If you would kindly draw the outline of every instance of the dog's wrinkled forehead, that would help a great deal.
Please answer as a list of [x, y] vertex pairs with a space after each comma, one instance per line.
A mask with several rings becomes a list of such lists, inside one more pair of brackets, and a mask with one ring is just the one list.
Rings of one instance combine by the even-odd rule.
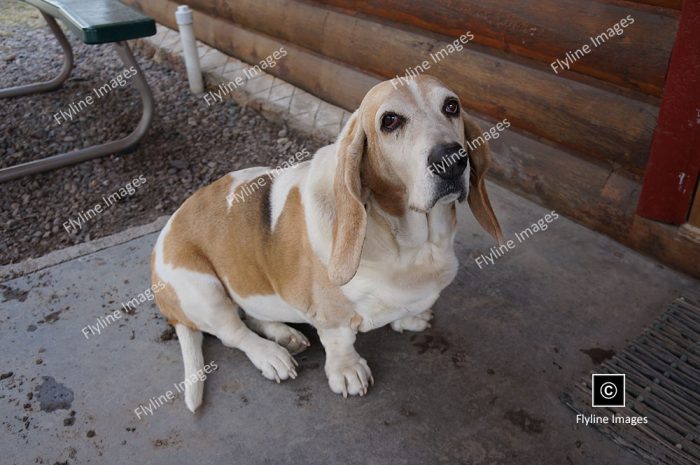
[[390, 111], [404, 112], [408, 113], [418, 110], [440, 110], [436, 106], [448, 96], [457, 98], [456, 94], [437, 78], [425, 75], [418, 75], [407, 82], [394, 80], [381, 82], [373, 87], [365, 96], [360, 106], [364, 129], [369, 130], [376, 126], [376, 122], [383, 112]]

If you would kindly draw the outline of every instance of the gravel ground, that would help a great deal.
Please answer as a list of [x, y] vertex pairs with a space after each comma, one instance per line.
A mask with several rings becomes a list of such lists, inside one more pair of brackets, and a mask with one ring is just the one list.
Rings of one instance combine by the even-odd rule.
[[[47, 173], [31, 176], [0, 184], [0, 264], [14, 263], [78, 243], [109, 235], [129, 227], [148, 223], [160, 216], [171, 213], [194, 191], [233, 170], [254, 165], [276, 166], [305, 147], [312, 154], [322, 143], [265, 119], [255, 111], [226, 102], [209, 107], [199, 98], [191, 94], [183, 76], [136, 50], [135, 55], [152, 89], [156, 103], [156, 114], [150, 129], [136, 151], [123, 155], [105, 157]], [[83, 98], [124, 71], [121, 61], [110, 45], [86, 46], [67, 33], [73, 47], [76, 65], [69, 80], [57, 91], [40, 95], [3, 100], [0, 106], [0, 168], [125, 136], [135, 127], [141, 114], [140, 101], [137, 90], [127, 83], [78, 113], [74, 120], [58, 125], [52, 116]], [[63, 60], [60, 47], [35, 10], [14, 0], [0, 0], [0, 82], [6, 87], [49, 78], [57, 74]], [[102, 203], [103, 212], [67, 232], [62, 225], [72, 219], [76, 221], [95, 205]], [[122, 192], [118, 201], [108, 206], [103, 200], [139, 177], [143, 180], [133, 194]]]

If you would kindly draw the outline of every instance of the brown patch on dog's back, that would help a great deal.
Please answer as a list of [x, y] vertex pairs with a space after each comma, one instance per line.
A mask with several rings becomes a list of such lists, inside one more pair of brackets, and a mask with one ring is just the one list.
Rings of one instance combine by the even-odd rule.
[[[271, 231], [271, 190], [274, 179], [265, 174], [246, 181], [236, 188], [236, 193], [245, 194], [243, 201], [232, 202], [229, 208], [226, 198], [232, 186], [233, 177], [227, 176], [200, 190], [190, 197], [176, 213], [164, 242], [164, 259], [166, 264], [216, 276], [224, 286], [228, 285], [241, 297], [278, 295], [291, 305], [309, 315], [319, 327], [348, 322], [355, 316], [352, 305], [337, 287], [330, 282], [325, 268], [318, 259], [309, 244], [301, 195], [298, 186], [289, 191], [283, 210]], [[157, 294], [165, 293], [166, 288]]]

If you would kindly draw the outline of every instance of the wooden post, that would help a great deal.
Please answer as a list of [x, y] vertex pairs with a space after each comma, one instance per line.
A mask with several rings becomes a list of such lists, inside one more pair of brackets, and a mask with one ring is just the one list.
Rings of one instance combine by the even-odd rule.
[[641, 216], [655, 220], [678, 225], [686, 221], [695, 192], [700, 171], [700, 0], [685, 0], [683, 6], [679, 28], [669, 67], [663, 100], [647, 166], [637, 212]]
[[695, 198], [688, 222], [691, 225], [696, 228], [700, 228], [700, 188], [697, 188]]

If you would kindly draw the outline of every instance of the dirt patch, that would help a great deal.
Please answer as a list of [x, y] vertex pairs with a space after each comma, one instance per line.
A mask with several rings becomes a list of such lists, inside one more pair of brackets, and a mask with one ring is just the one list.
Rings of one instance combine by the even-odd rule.
[[[45, 22], [42, 17], [38, 9], [31, 6], [25, 3], [14, 0], [0, 0], [0, 23], [7, 25], [21, 26], [27, 28], [35, 29], [44, 26]], [[6, 47], [0, 45], [0, 59], [3, 58], [2, 52], [4, 52]]]
[[442, 354], [451, 348], [451, 345], [447, 339], [440, 335], [413, 335], [410, 339], [414, 346], [418, 348], [418, 353], [423, 354], [429, 351], [435, 351]]
[[544, 420], [532, 417], [529, 413], [522, 409], [510, 410], [505, 413], [504, 417], [513, 424], [518, 427], [524, 432], [528, 434], [539, 434], [543, 432]]
[[170, 326], [164, 330], [161, 334], [159, 338], [160, 343], [161, 342], [166, 342], [172, 340], [176, 338], [176, 332], [174, 328], [175, 327]]
[[28, 291], [23, 291], [4, 285], [0, 285], [0, 293], [2, 293], [2, 301], [6, 301], [4, 302], [15, 300], [20, 302], [24, 302], [28, 295]]
[[39, 325], [40, 324], [46, 323], [51, 324], [59, 320], [60, 318], [60, 314], [62, 313], [62, 309], [57, 311], [53, 312], [46, 315], [42, 320], [38, 321]]
[[589, 349], [580, 349], [580, 352], [584, 353], [590, 357], [592, 362], [597, 365], [611, 358], [615, 355], [615, 351], [609, 349], [595, 348]]
[[151, 441], [154, 447], [158, 448], [162, 448], [174, 446], [178, 445], [183, 441], [176, 436], [174, 437], [162, 438], [158, 438]]
[[302, 407], [306, 405], [310, 405], [312, 397], [312, 390], [307, 387], [295, 389], [297, 397], [295, 403], [298, 407]]

